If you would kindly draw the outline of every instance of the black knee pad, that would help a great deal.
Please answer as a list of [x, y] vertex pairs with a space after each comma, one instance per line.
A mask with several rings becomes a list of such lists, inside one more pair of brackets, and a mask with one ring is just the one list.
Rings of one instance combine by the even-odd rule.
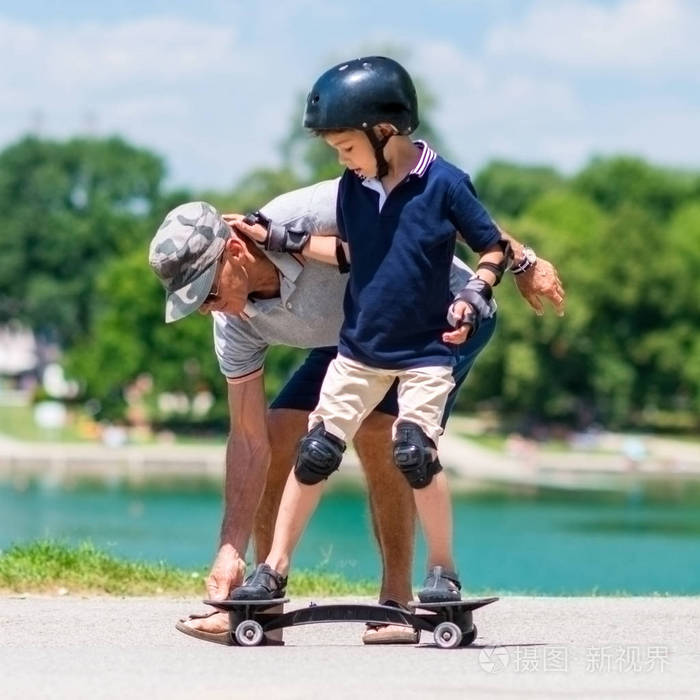
[[346, 447], [345, 442], [325, 430], [323, 422], [320, 422], [306, 435], [300, 440], [294, 472], [296, 479], [301, 483], [307, 485], [314, 485], [328, 478], [339, 466]]
[[407, 421], [401, 421], [396, 428], [396, 438], [393, 444], [393, 454], [395, 463], [406, 478], [412, 488], [417, 489], [424, 488], [430, 484], [434, 475], [441, 471], [442, 467], [437, 457], [437, 451], [434, 443], [417, 424]]

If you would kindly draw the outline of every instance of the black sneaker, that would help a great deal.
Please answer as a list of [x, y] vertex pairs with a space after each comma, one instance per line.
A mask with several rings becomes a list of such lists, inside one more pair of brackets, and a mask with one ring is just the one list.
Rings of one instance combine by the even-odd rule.
[[230, 596], [230, 600], [271, 600], [280, 598], [284, 598], [287, 584], [287, 577], [283, 576], [273, 569], [266, 563], [261, 563], [256, 568], [252, 574], [246, 578], [243, 585], [233, 590]]
[[453, 601], [457, 601], [461, 599], [460, 588], [461, 590], [461, 584], [456, 573], [448, 571], [439, 566], [434, 566], [430, 571], [425, 579], [424, 586], [418, 593], [419, 601], [425, 603], [437, 603]]

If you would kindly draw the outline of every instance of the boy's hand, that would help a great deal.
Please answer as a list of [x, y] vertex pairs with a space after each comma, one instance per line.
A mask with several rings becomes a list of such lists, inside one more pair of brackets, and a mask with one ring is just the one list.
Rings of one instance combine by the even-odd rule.
[[236, 231], [257, 242], [262, 244], [265, 250], [281, 253], [303, 254], [304, 250], [310, 238], [310, 233], [303, 229], [284, 224], [278, 224], [268, 218], [260, 212], [255, 213], [245, 217], [238, 215], [224, 215], [224, 219]]
[[[454, 344], [461, 344], [465, 342], [471, 333], [473, 327], [469, 324], [459, 326], [453, 330], [444, 332], [442, 336], [443, 342]], [[471, 310], [470, 305], [461, 300], [454, 303], [450, 310], [453, 318], [459, 323], [464, 317], [465, 313]]]
[[240, 233], [253, 240], [259, 243], [264, 243], [267, 237], [267, 230], [262, 225], [258, 224], [250, 225], [245, 222], [245, 216], [238, 214], [224, 214], [222, 217], [226, 223], [234, 229], [238, 233]]

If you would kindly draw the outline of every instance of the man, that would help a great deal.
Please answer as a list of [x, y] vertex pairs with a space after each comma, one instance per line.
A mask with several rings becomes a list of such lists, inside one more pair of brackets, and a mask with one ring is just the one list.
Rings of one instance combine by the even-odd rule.
[[[259, 249], [249, 238], [237, 235], [212, 207], [203, 203], [190, 203], [174, 209], [163, 222], [151, 244], [149, 262], [166, 287], [166, 322], [173, 322], [196, 310], [213, 315], [215, 352], [227, 381], [231, 427], [226, 454], [225, 504], [219, 550], [207, 581], [208, 597], [223, 600], [242, 581], [247, 543], [253, 530], [256, 562], [263, 561], [269, 550], [278, 504], [300, 438], [305, 434], [309, 412], [314, 408], [327, 365], [333, 357], [342, 318], [342, 303], [346, 278], [334, 267], [293, 254]], [[412, 598], [410, 576], [412, 559], [414, 514], [410, 489], [393, 465], [391, 450], [391, 426], [397, 411], [395, 387], [361, 426], [354, 443], [367, 478], [372, 519], [383, 565], [380, 601], [404, 604]], [[336, 232], [335, 217], [338, 180], [331, 180], [279, 196], [262, 209], [263, 216], [277, 224], [282, 238], [295, 229], [326, 236]], [[541, 295], [548, 299], [559, 313], [563, 313], [564, 292], [554, 268], [513, 241], [518, 287], [530, 305], [541, 314]], [[263, 362], [266, 348], [273, 343], [314, 349], [267, 410], [263, 382]], [[492, 316], [462, 348], [455, 372], [455, 388], [444, 415], [449, 415], [455, 395], [475, 359], [493, 333], [496, 318]], [[227, 615], [215, 613], [179, 622], [178, 629], [195, 637], [230, 644]], [[364, 643], [414, 642], [413, 630], [386, 626], [368, 629], [363, 636]], [[472, 273], [455, 260], [450, 288], [459, 290]]]

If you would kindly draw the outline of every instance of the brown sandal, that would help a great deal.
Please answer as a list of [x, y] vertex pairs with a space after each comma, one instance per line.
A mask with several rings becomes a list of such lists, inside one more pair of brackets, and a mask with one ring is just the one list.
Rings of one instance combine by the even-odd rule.
[[[363, 644], [367, 645], [376, 644], [418, 644], [420, 637], [420, 631], [414, 628], [401, 625], [366, 623], [366, 629], [362, 637]], [[401, 604], [391, 600], [383, 602], [379, 601], [382, 605], [405, 609]]]
[[[197, 629], [186, 624], [188, 620], [204, 619], [221, 612], [217, 610], [214, 610], [203, 613], [197, 613], [191, 614], [186, 618], [182, 618], [176, 623], [175, 628], [179, 631], [189, 636], [205, 641], [231, 646], [234, 644], [230, 630], [216, 633]], [[267, 646], [284, 646], [284, 640], [270, 639], [267, 635], [264, 644]]]
[[362, 641], [364, 645], [413, 644], [419, 643], [420, 631], [413, 628], [400, 625], [378, 624], [371, 624], [367, 623], [367, 628], [362, 636]]

